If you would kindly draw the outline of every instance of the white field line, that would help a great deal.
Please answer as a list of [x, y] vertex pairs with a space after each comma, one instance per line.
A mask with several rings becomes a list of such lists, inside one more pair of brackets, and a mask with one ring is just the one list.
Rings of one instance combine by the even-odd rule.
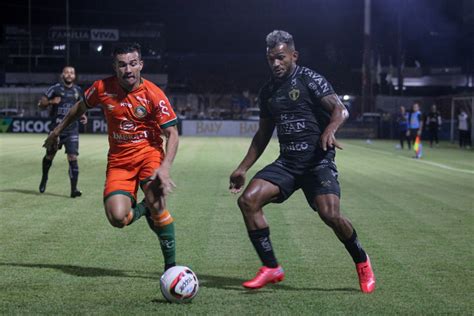
[[378, 154], [382, 154], [391, 156], [398, 157], [412, 161], [418, 163], [422, 163], [443, 169], [470, 174], [474, 174], [474, 171], [472, 170], [457, 168], [447, 165], [430, 161], [425, 161], [427, 160], [409, 158], [404, 156], [398, 155], [381, 150], [377, 149], [367, 148], [359, 145], [349, 144], [345, 144], [347, 147], [347, 145], [357, 147], [366, 150], [378, 153]]

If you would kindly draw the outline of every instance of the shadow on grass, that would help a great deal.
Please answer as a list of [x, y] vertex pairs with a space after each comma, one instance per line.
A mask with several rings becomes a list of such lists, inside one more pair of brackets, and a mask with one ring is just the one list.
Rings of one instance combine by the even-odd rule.
[[63, 195], [52, 193], [47, 192], [41, 193], [38, 191], [33, 190], [17, 189], [3, 189], [5, 190], [0, 190], [0, 192], [5, 193], [19, 193], [23, 194], [34, 195], [38, 196], [43, 195], [58, 197], [65, 198], [69, 198], [69, 196], [67, 195]]
[[[112, 277], [135, 278], [148, 278], [153, 279], [151, 275], [148, 277], [137, 275], [129, 274], [128, 271], [123, 270], [111, 269], [100, 268], [94, 267], [85, 267], [73, 265], [55, 264], [39, 264], [17, 263], [4, 263], [0, 262], [0, 266], [24, 267], [25, 268], [51, 269], [58, 270], [66, 274], [67, 274], [79, 277]], [[159, 279], [160, 278], [155, 276], [154, 279]]]
[[222, 289], [242, 291], [242, 294], [251, 295], [262, 293], [266, 293], [271, 292], [275, 290], [294, 291], [311, 291], [344, 292], [358, 292], [359, 290], [355, 288], [334, 288], [312, 287], [295, 287], [284, 284], [285, 283], [271, 284], [267, 285], [264, 289], [254, 290], [249, 290], [242, 287], [242, 283], [247, 280], [238, 278], [218, 276], [198, 274], [198, 277], [200, 281], [200, 286], [205, 287]]
[[[261, 293], [268, 293], [275, 290], [294, 291], [313, 291], [336, 292], [358, 292], [358, 289], [346, 287], [342, 288], [308, 287], [293, 287], [282, 283], [269, 285], [263, 289], [257, 291], [244, 289], [241, 285], [245, 280], [240, 278], [202, 274], [197, 274], [200, 283], [200, 287], [226, 290], [239, 291], [243, 294], [253, 295]], [[39, 264], [17, 263], [4, 263], [0, 262], [0, 266], [22, 267], [26, 268], [49, 269], [59, 270], [63, 273], [79, 277], [107, 277], [130, 278], [137, 278], [153, 280], [158, 282], [162, 273], [141, 273], [136, 271], [90, 267], [86, 267], [74, 265], [54, 264]], [[164, 303], [167, 301], [156, 300], [156, 303]]]

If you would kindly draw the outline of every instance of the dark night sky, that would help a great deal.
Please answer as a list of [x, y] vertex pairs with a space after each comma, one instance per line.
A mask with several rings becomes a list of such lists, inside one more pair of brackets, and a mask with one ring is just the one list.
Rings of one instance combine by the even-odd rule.
[[[164, 24], [170, 73], [175, 76], [172, 80], [179, 80], [192, 64], [199, 66], [211, 75], [214, 67], [219, 67], [214, 60], [239, 65], [231, 70], [250, 74], [252, 69], [262, 67], [254, 76], [262, 77], [262, 71], [267, 70], [265, 64], [265, 35], [275, 29], [284, 29], [293, 34], [300, 54], [300, 63], [323, 73], [338, 87], [353, 91], [359, 87], [360, 76], [355, 69], [361, 67], [363, 44], [363, 0], [198, 0], [137, 0], [133, 1], [115, 0], [70, 0], [70, 26], [84, 26], [112, 28], [127, 24], [152, 22]], [[473, 0], [372, 0], [372, 47], [375, 56], [380, 56], [382, 66], [388, 66], [390, 58], [396, 66], [397, 58], [397, 13], [402, 12], [402, 45], [405, 52], [405, 66], [414, 68], [416, 60], [423, 68], [459, 66], [471, 73], [474, 67], [473, 55], [474, 29], [471, 19], [470, 27], [463, 20], [463, 4]], [[32, 25], [65, 25], [65, 0], [32, 0]], [[9, 24], [26, 25], [28, 21], [28, 0], [0, 2], [0, 16], [3, 25]], [[198, 56], [178, 72], [172, 63], [188, 53]], [[225, 58], [216, 58], [216, 54], [226, 56]]]
[[[342, 59], [353, 65], [360, 64], [362, 45], [363, 0], [326, 0], [316, 1], [304, 0], [214, 1], [206, 0], [194, 1], [188, 0], [166, 1], [110, 1], [70, 0], [70, 25], [112, 26], [138, 22], [164, 22], [166, 31], [168, 52], [242, 53], [260, 53], [264, 48], [264, 36], [270, 31], [277, 28], [287, 30], [294, 35], [297, 46], [304, 57], [328, 55]], [[463, 1], [433, 0], [373, 0], [373, 46], [388, 63], [388, 55], [394, 55], [396, 44], [396, 19], [399, 3], [404, 1], [403, 40], [409, 63], [411, 59], [417, 59], [423, 64], [461, 64], [466, 57], [462, 52], [462, 37], [467, 31], [463, 25], [460, 13]], [[33, 11], [32, 24], [61, 24], [65, 22], [65, 1], [32, 0]], [[2, 24], [27, 24], [27, 0], [18, 0], [0, 4]]]

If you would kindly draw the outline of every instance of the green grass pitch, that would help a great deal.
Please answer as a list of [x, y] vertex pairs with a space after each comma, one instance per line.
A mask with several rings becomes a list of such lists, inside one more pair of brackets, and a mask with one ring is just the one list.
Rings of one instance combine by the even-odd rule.
[[[359, 292], [355, 267], [345, 249], [332, 232], [307, 205], [301, 192], [297, 192], [284, 204], [266, 206], [265, 211], [270, 224], [275, 251], [286, 272], [286, 281], [254, 292], [244, 290], [239, 284], [257, 272], [259, 262], [249, 240], [234, 196], [228, 193], [228, 177], [246, 152], [251, 139], [235, 138], [183, 138], [171, 175], [178, 186], [168, 202], [176, 221], [178, 263], [190, 266], [198, 275], [201, 287], [197, 297], [190, 305], [167, 304], [162, 297], [159, 288], [162, 259], [157, 240], [143, 220], [121, 230], [108, 225], [102, 206], [102, 192], [105, 175], [107, 144], [106, 135], [81, 135], [79, 160], [80, 172], [79, 186], [84, 196], [74, 199], [69, 198], [69, 182], [65, 155], [61, 151], [52, 165], [46, 194], [38, 194], [44, 135], [1, 135], [0, 139], [0, 314], [174, 314], [362, 314], [472, 314], [474, 310], [474, 219], [474, 151], [460, 150], [446, 142], [431, 151], [425, 144], [423, 160], [411, 160], [412, 152], [396, 150], [394, 142], [376, 140], [371, 144], [358, 140], [343, 140], [344, 150], [338, 151], [337, 160], [342, 190], [342, 210], [351, 220], [358, 231], [360, 240], [371, 257], [377, 279], [377, 290], [369, 296]], [[278, 151], [278, 143], [274, 139], [260, 160], [249, 173], [249, 177], [262, 167], [275, 159]]]

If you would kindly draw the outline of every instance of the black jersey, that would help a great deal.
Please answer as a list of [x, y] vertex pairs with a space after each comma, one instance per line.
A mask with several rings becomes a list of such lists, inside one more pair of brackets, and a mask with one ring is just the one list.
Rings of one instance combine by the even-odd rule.
[[280, 156], [278, 160], [292, 169], [299, 170], [314, 166], [323, 159], [332, 159], [336, 156], [334, 148], [323, 151], [319, 144], [320, 136], [329, 123], [331, 114], [324, 109], [320, 101], [322, 97], [335, 93], [330, 83], [321, 75], [308, 68], [297, 66], [289, 77], [281, 81], [272, 79], [263, 86], [259, 95], [260, 118], [271, 118], [275, 124], [280, 145]]
[[[44, 95], [49, 99], [59, 96], [61, 99], [60, 104], [51, 106], [50, 115], [51, 120], [52, 120], [50, 129], [52, 129], [60, 123], [64, 118], [72, 106], [77, 102], [83, 99], [83, 91], [79, 86], [75, 85], [69, 88], [60, 83], [58, 83], [48, 88]], [[65, 133], [72, 133], [70, 132], [78, 133], [78, 129], [79, 125], [78, 121], [75, 121], [62, 132]]]
[[439, 126], [441, 122], [441, 116], [439, 112], [437, 111], [435, 112], [429, 112], [427, 115], [426, 121], [427, 125], [430, 129], [438, 129]]

